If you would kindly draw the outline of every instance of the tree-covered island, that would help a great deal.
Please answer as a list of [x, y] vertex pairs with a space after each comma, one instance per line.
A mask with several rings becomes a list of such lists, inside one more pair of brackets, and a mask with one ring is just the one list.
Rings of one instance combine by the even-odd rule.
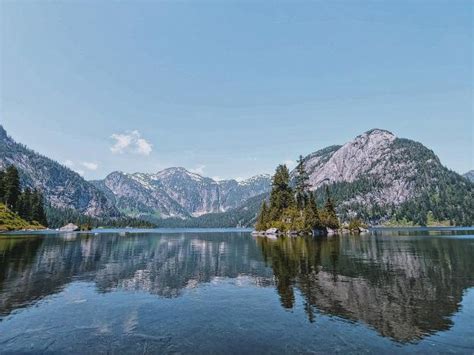
[[[341, 224], [337, 216], [334, 203], [331, 197], [329, 187], [326, 187], [325, 204], [319, 208], [316, 201], [316, 197], [314, 193], [310, 191], [309, 177], [304, 167], [303, 157], [300, 155], [293, 179], [291, 179], [290, 173], [286, 165], [279, 165], [276, 169], [274, 176], [272, 178], [272, 188], [269, 199], [269, 203], [264, 199], [257, 220], [255, 227], [257, 234], [264, 234], [285, 233], [294, 235], [299, 234], [324, 235], [326, 234], [337, 233], [341, 226]], [[362, 224], [359, 220], [353, 219], [348, 226], [346, 230], [355, 230], [360, 231]]]

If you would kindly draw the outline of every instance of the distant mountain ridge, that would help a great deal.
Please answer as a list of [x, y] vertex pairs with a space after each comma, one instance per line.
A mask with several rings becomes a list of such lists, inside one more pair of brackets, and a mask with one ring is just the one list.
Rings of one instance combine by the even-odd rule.
[[[153, 174], [113, 172], [102, 180], [86, 181], [81, 176], [64, 166], [29, 149], [11, 139], [0, 125], [0, 169], [13, 164], [19, 169], [22, 185], [41, 189], [48, 203], [55, 208], [71, 210], [90, 217], [137, 217], [156, 222], [160, 225], [193, 226], [250, 226], [254, 221], [262, 200], [267, 197], [271, 186], [271, 176], [259, 175], [243, 181], [230, 180], [216, 181], [179, 167], [169, 168]], [[357, 216], [372, 224], [378, 224], [393, 220], [422, 225], [433, 222], [447, 224], [474, 225], [474, 184], [469, 181], [473, 174], [468, 172], [464, 177], [444, 167], [434, 152], [416, 141], [396, 137], [392, 132], [380, 129], [373, 129], [360, 135], [343, 145], [335, 145], [319, 150], [304, 157], [304, 166], [309, 176], [310, 189], [316, 193], [321, 204], [325, 194], [325, 186], [329, 186], [331, 193], [337, 204], [337, 211], [342, 221]]]
[[113, 201], [118, 209], [123, 213], [129, 216], [161, 219], [173, 217], [182, 218], [198, 217], [205, 214], [222, 212], [241, 206], [247, 199], [269, 191], [272, 178], [268, 175], [258, 175], [240, 182], [233, 180], [216, 181], [212, 179], [189, 171], [181, 167], [172, 167], [153, 174], [141, 173], [128, 174], [121, 172], [114, 172], [110, 174], [103, 180], [90, 181]]
[[474, 182], [474, 170], [471, 170], [467, 172], [468, 173], [463, 174], [463, 176], [472, 182]]
[[7, 133], [4, 128], [0, 124], [0, 170], [12, 164], [16, 166], [20, 173], [21, 182], [23, 187], [37, 188], [41, 190], [47, 201], [51, 206], [61, 209], [71, 209], [92, 217], [118, 217], [120, 213], [104, 194], [92, 184], [83, 179], [80, 175], [66, 167], [42, 155], [37, 153], [23, 145], [14, 141]]
[[[305, 169], [309, 176], [310, 190], [314, 191], [321, 205], [324, 201], [326, 185], [336, 202], [338, 215], [343, 222], [357, 216], [372, 224], [379, 224], [391, 221], [395, 223], [422, 225], [437, 223], [459, 225], [474, 225], [474, 185], [460, 175], [444, 167], [435, 153], [418, 142], [397, 137], [391, 132], [381, 129], [373, 129], [360, 135], [343, 145], [333, 145], [310, 154], [303, 158]], [[196, 219], [189, 223], [194, 226], [206, 226], [220, 223], [220, 218], [235, 222], [228, 215], [233, 213], [239, 216], [238, 221], [240, 225], [249, 226], [253, 225], [260, 206], [257, 200], [225, 213], [213, 215], [214, 221], [210, 221], [209, 217]], [[261, 202], [268, 194], [259, 195]], [[293, 170], [290, 176], [295, 177], [297, 170]]]

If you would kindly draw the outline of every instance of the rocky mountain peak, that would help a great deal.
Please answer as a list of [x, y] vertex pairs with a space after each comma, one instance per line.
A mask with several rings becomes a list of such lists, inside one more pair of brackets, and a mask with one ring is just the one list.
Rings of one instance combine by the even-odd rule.
[[392, 133], [388, 131], [380, 129], [372, 129], [356, 137], [342, 146], [333, 146], [333, 149], [325, 150], [316, 153], [309, 156], [305, 159], [305, 166], [310, 175], [310, 183], [314, 189], [326, 182], [339, 182], [341, 181], [352, 182], [369, 172], [375, 162], [380, 160], [389, 153], [391, 144], [396, 140], [396, 136]]
[[177, 178], [190, 178], [196, 181], [202, 180], [206, 178], [196, 173], [194, 173], [188, 170], [183, 167], [171, 167], [163, 170], [153, 175], [154, 180], [155, 179]]
[[474, 170], [471, 170], [469, 171], [463, 175], [466, 178], [472, 182], [474, 182]]

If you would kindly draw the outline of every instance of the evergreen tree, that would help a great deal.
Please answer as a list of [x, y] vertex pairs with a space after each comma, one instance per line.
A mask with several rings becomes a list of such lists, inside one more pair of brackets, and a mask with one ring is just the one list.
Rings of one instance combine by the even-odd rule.
[[30, 188], [26, 188], [21, 194], [19, 198], [18, 205], [18, 214], [24, 219], [31, 222], [32, 220], [32, 196]]
[[308, 193], [309, 187], [310, 187], [308, 182], [309, 178], [304, 166], [304, 158], [300, 155], [296, 169], [295, 187], [296, 197], [296, 205], [299, 210], [303, 210], [307, 203], [309, 198]]
[[0, 172], [0, 201], [4, 202], [5, 188], [5, 184], [4, 180], [5, 176], [5, 172], [2, 170]]
[[288, 168], [284, 165], [279, 165], [276, 170], [275, 174], [272, 181], [272, 190], [270, 196], [270, 213], [269, 213], [271, 221], [278, 221], [281, 217], [284, 210], [294, 205], [294, 201], [293, 192], [289, 184], [290, 177]]
[[3, 201], [7, 206], [9, 208], [13, 211], [17, 212], [17, 208], [18, 200], [20, 196], [20, 183], [18, 170], [12, 165], [6, 169], [5, 175], [3, 180], [4, 182], [4, 197]]
[[257, 220], [256, 226], [255, 227], [257, 231], [263, 231], [267, 229], [268, 215], [267, 204], [265, 200], [264, 200], [259, 214]]
[[45, 226], [47, 226], [47, 222], [46, 215], [44, 209], [44, 202], [42, 194], [39, 190], [35, 189], [32, 194], [31, 201], [31, 216], [32, 220], [36, 221]]
[[310, 232], [315, 229], [323, 227], [322, 226], [321, 221], [315, 199], [314, 197], [310, 195], [308, 199], [308, 202], [304, 210], [304, 227], [305, 231]]
[[330, 228], [335, 229], [339, 228], [339, 222], [335, 209], [333, 202], [330, 195], [329, 189], [330, 188], [326, 187], [326, 201], [324, 209], [325, 220], [324, 223], [325, 226]]

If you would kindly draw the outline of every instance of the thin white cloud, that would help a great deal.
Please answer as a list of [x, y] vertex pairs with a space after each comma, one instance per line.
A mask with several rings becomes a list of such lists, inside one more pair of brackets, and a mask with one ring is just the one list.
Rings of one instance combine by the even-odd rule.
[[63, 165], [70, 168], [74, 166], [74, 162], [71, 160], [68, 159], [64, 161]]
[[197, 174], [202, 175], [204, 174], [204, 170], [206, 166], [207, 165], [198, 165], [198, 166], [192, 169], [189, 169], [190, 172]]
[[137, 153], [144, 155], [148, 155], [150, 154], [152, 150], [152, 146], [149, 142], [142, 138], [138, 138], [136, 143], [137, 147]]
[[215, 181], [220, 182], [218, 181], [223, 181], [224, 179], [222, 177], [218, 176], [214, 176], [211, 178]]
[[79, 175], [84, 176], [85, 175], [85, 171], [81, 169], [77, 169], [75, 170]]
[[82, 162], [81, 165], [87, 169], [93, 171], [97, 170], [98, 169], [98, 165], [97, 163], [89, 162]]
[[115, 133], [111, 135], [111, 138], [115, 140], [114, 144], [110, 148], [111, 152], [120, 154], [127, 153], [131, 153], [143, 155], [148, 156], [152, 151], [152, 144], [147, 141], [146, 139], [142, 138], [140, 133], [137, 129], [133, 131], [124, 133]]

